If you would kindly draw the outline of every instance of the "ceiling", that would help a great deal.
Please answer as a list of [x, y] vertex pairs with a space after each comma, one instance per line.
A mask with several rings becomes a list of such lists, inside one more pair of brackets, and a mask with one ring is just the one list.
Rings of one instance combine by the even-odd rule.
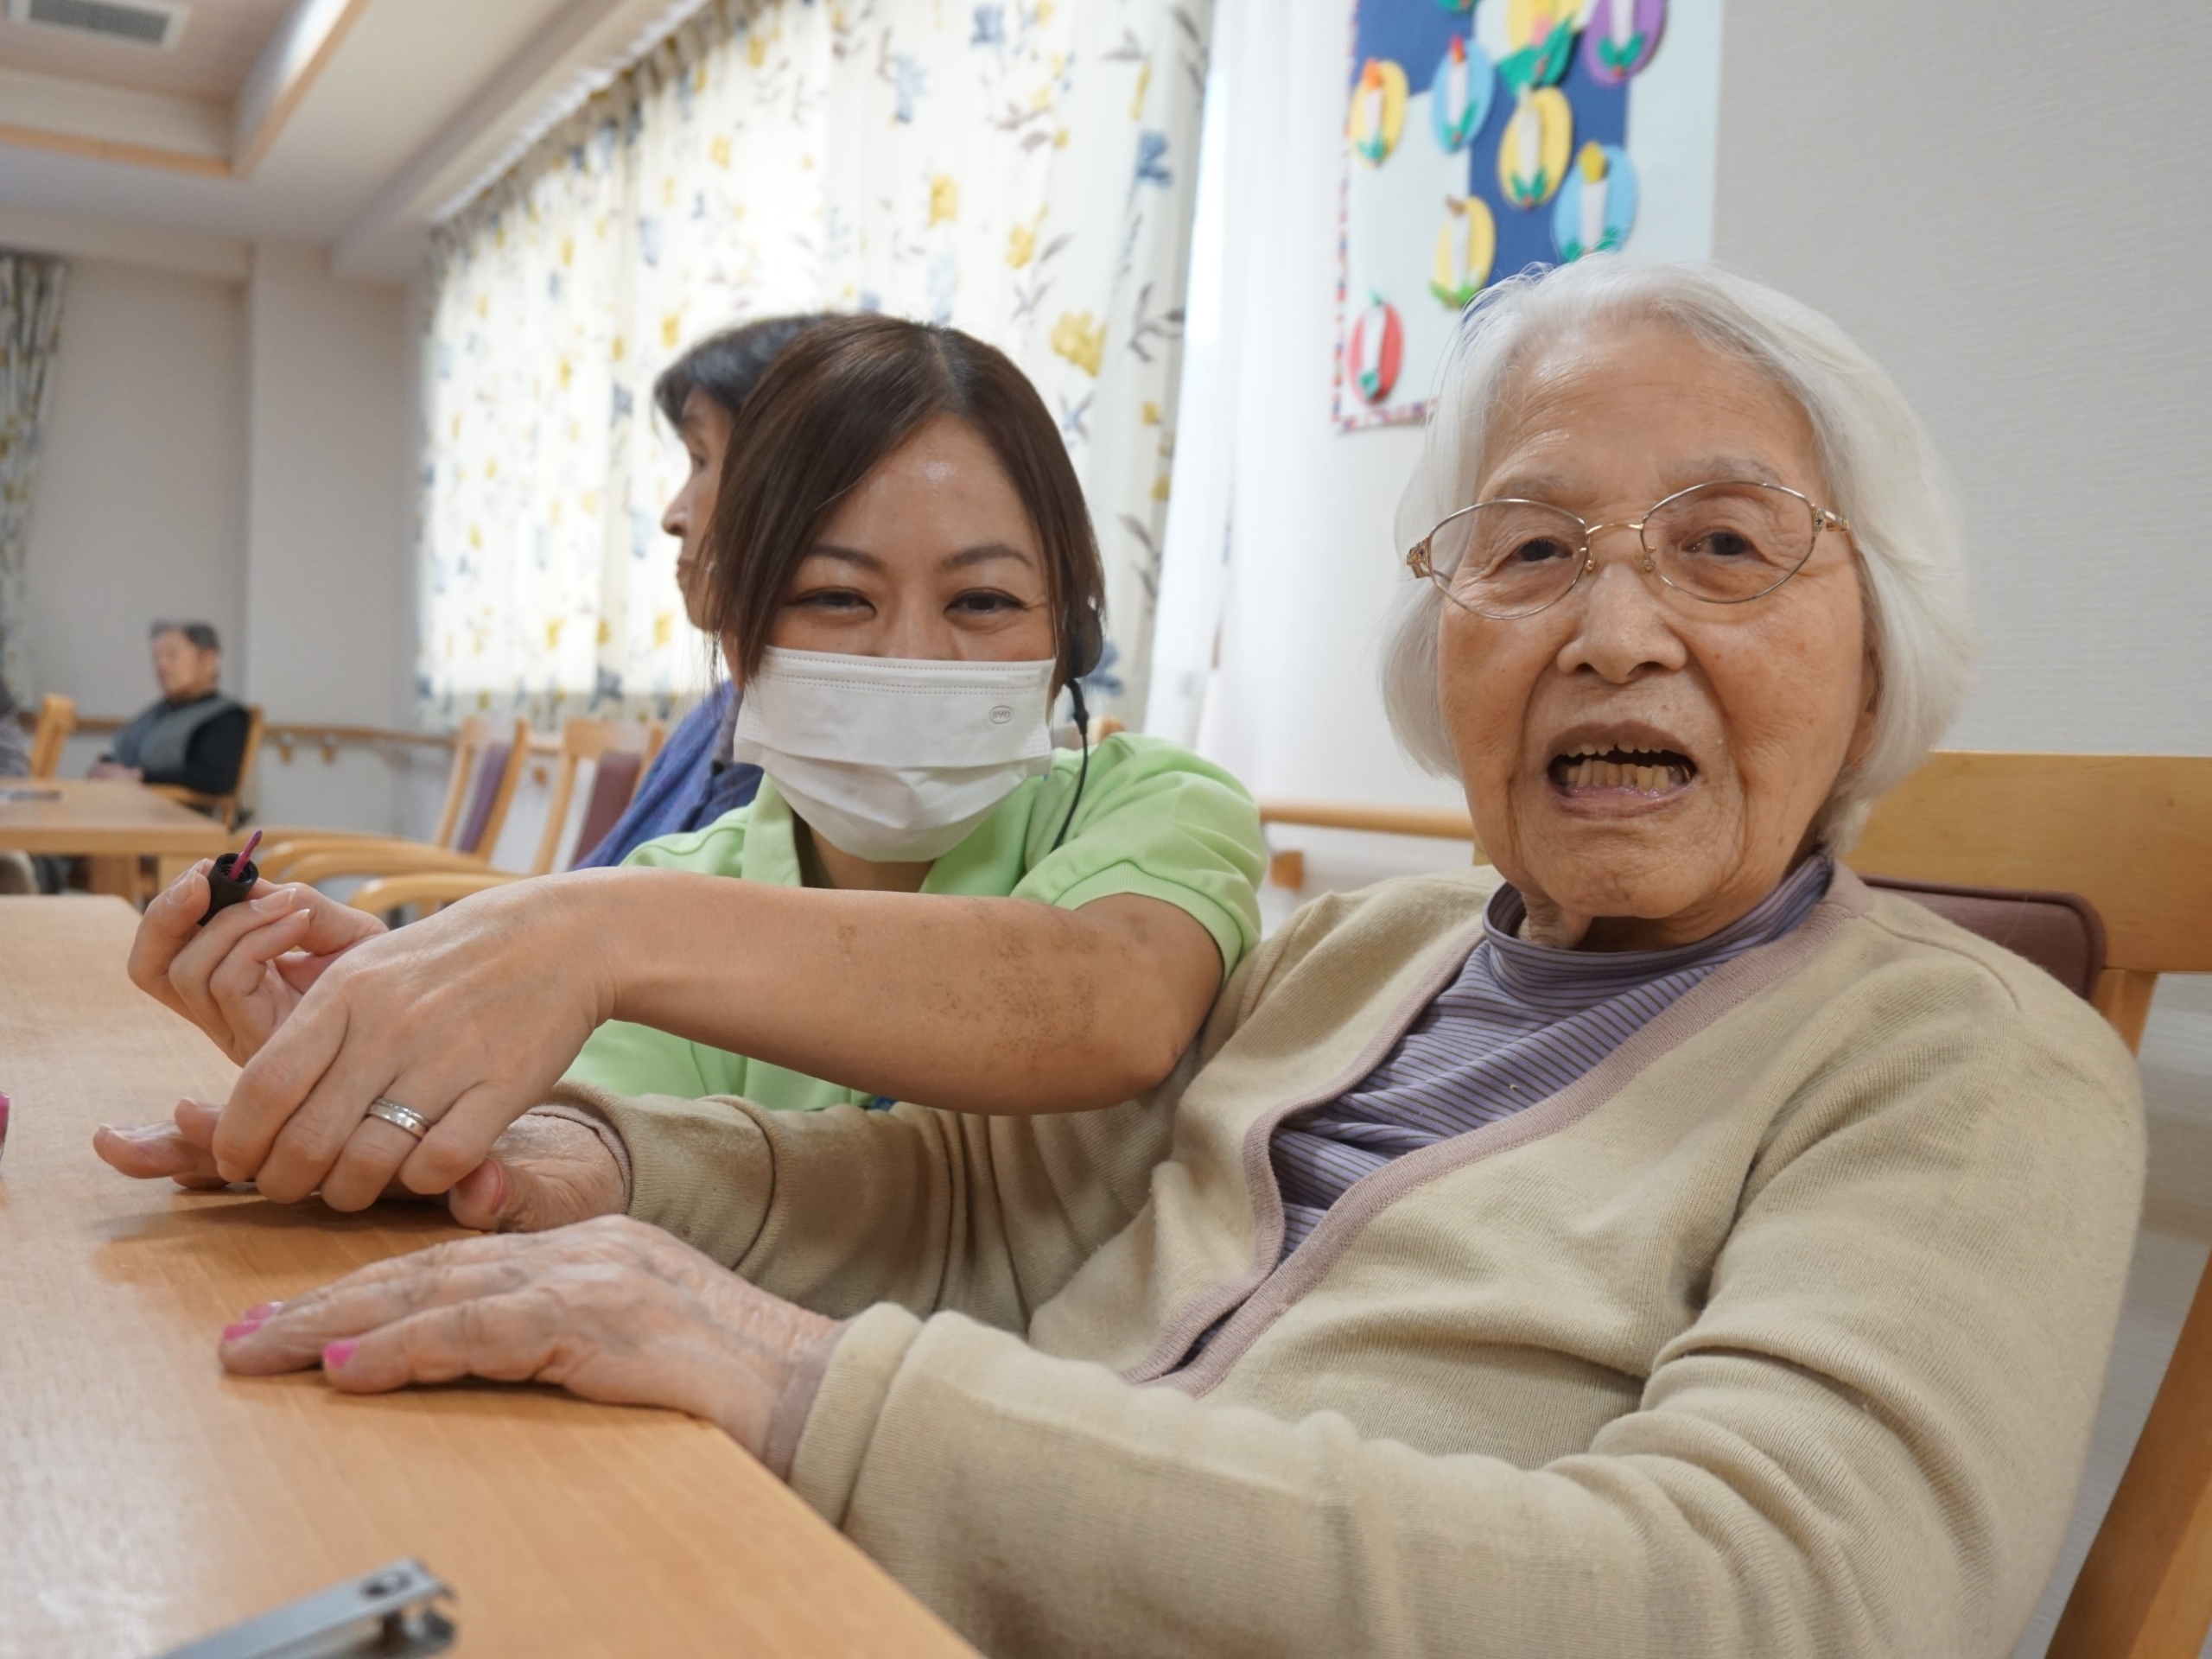
[[626, 65], [697, 0], [197, 0], [174, 54], [122, 42], [67, 40], [69, 53], [25, 38], [53, 32], [0, 22], [0, 219], [60, 215], [208, 236], [329, 245], [342, 274], [403, 281], [416, 269], [430, 217], [558, 109]]

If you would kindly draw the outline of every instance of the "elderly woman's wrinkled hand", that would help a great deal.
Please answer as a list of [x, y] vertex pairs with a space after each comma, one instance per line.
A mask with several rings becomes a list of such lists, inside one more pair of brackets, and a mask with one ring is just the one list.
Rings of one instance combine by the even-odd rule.
[[221, 1363], [234, 1374], [275, 1374], [321, 1365], [331, 1384], [346, 1392], [372, 1393], [466, 1377], [553, 1383], [599, 1402], [671, 1408], [715, 1423], [757, 1456], [779, 1399], [806, 1351], [835, 1332], [835, 1322], [764, 1293], [657, 1227], [611, 1217], [546, 1233], [464, 1240], [374, 1264], [296, 1300], [251, 1311], [223, 1332]]
[[[459, 1224], [490, 1231], [541, 1231], [622, 1211], [627, 1205], [623, 1171], [600, 1136], [584, 1124], [553, 1116], [526, 1115], [499, 1136], [486, 1160], [445, 1194], [450, 1213]], [[222, 1107], [213, 1103], [181, 1099], [172, 1122], [99, 1127], [92, 1143], [99, 1156], [122, 1173], [138, 1179], [168, 1179], [190, 1190], [214, 1190], [228, 1185], [217, 1167], [212, 1145]], [[385, 1200], [423, 1201], [396, 1181], [381, 1195]]]
[[149, 903], [133, 940], [127, 967], [132, 982], [195, 1024], [241, 1065], [263, 1046], [332, 963], [353, 946], [386, 931], [378, 918], [340, 903], [310, 887], [258, 882], [245, 902], [226, 907], [202, 927], [199, 923], [209, 902], [208, 861], [202, 860]]

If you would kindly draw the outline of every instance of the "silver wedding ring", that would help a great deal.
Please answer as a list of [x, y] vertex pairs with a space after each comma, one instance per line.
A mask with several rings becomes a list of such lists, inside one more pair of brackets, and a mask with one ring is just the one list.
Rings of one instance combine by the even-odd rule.
[[367, 1109], [367, 1116], [377, 1118], [399, 1128], [419, 1141], [428, 1134], [431, 1126], [430, 1122], [410, 1109], [386, 1097], [378, 1097]]

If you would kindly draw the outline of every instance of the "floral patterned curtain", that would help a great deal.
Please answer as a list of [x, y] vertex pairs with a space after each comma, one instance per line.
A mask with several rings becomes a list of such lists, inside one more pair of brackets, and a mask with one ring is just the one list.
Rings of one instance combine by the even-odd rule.
[[1141, 717], [1172, 454], [1185, 264], [1212, 0], [725, 0], [709, 6], [568, 121], [439, 234], [428, 348], [420, 691], [430, 718], [514, 707], [546, 719], [589, 702], [664, 709], [704, 684], [708, 652], [683, 622], [659, 514], [685, 463], [651, 409], [653, 377], [690, 340], [736, 321], [800, 309], [878, 309], [954, 325], [1004, 348], [1032, 378], [1059, 422], [1093, 508], [1108, 572], [1109, 652], [1097, 700], [1135, 725]]
[[26, 613], [24, 566], [41, 424], [56, 353], [66, 266], [60, 260], [0, 252], [0, 683], [19, 706], [29, 706], [32, 693]]

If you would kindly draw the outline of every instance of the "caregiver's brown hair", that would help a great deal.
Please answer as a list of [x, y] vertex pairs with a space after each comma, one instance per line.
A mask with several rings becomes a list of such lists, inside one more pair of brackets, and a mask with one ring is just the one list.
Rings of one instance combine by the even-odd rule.
[[783, 349], [747, 401], [733, 429], [707, 545], [717, 601], [714, 623], [740, 678], [758, 670], [789, 582], [839, 500], [931, 420], [946, 415], [965, 423], [988, 444], [1030, 518], [1044, 553], [1043, 575], [1054, 618], [1060, 683], [1095, 664], [1103, 593], [1103, 569], [1082, 491], [1055, 423], [1033, 385], [1003, 353], [958, 330], [863, 314], [821, 322]]

